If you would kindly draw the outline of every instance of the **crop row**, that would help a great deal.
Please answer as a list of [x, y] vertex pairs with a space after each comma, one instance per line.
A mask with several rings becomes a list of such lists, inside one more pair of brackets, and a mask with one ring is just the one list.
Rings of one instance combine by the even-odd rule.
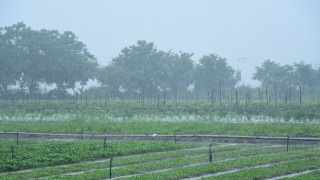
[[234, 172], [206, 178], [202, 178], [207, 180], [212, 179], [252, 179], [256, 178], [261, 179], [284, 175], [292, 172], [296, 172], [303, 171], [305, 170], [318, 168], [320, 165], [320, 157], [313, 157], [311, 158], [299, 159], [281, 163], [273, 164], [269, 166], [263, 167], [254, 168], [246, 169]]
[[[75, 164], [71, 164], [62, 166], [50, 167], [34, 169], [31, 171], [26, 171], [15, 173], [0, 174], [0, 177], [10, 177], [14, 179], [18, 179], [24, 177], [28, 177], [32, 178], [58, 174], [68, 173], [72, 172], [85, 171], [93, 169], [99, 169], [107, 167], [110, 159], [101, 159], [101, 160], [90, 162], [84, 162]], [[125, 166], [127, 165], [138, 164], [156, 161], [162, 160], [166, 160], [172, 158], [177, 158], [187, 156], [204, 155], [208, 153], [207, 147], [195, 148], [190, 149], [190, 148], [178, 150], [170, 151], [167, 150], [163, 152], [155, 152], [147, 153], [139, 155], [127, 156], [120, 157], [115, 159], [114, 163], [113, 163], [115, 167]], [[213, 149], [214, 152], [229, 152], [249, 148], [253, 148], [253, 145], [249, 144], [245, 144], [241, 145], [214, 146]]]
[[[271, 154], [260, 156], [241, 158], [233, 159], [225, 161], [210, 163], [202, 164], [188, 167], [184, 167], [165, 171], [146, 174], [136, 175], [137, 176], [132, 176], [128, 179], [178, 179], [194, 177], [203, 175], [207, 174], [211, 174], [237, 168], [249, 167], [254, 166], [272, 163], [278, 163], [283, 161], [287, 161], [295, 159], [301, 159], [312, 156], [317, 156], [320, 154], [319, 150], [305, 150], [301, 151], [297, 151], [288, 153]], [[126, 179], [128, 178], [123, 178]]]
[[[201, 164], [205, 164], [209, 161], [207, 153], [203, 155], [193, 156], [189, 156], [173, 158], [166, 160], [156, 161], [143, 164], [132, 165], [116, 168], [113, 171], [113, 177], [118, 177], [138, 174], [141, 173], [162, 171], [169, 168], [183, 168], [187, 166], [192, 166]], [[232, 160], [238, 159], [242, 159], [246, 157], [257, 156], [261, 156], [261, 154], [279, 153], [283, 147], [268, 147], [270, 148], [252, 149], [243, 150], [239, 149], [234, 151], [222, 152], [218, 152], [213, 154], [213, 160], [217, 163]], [[106, 168], [104, 169], [92, 170], [83, 172], [80, 174], [66, 175], [51, 177], [54, 179], [91, 179], [91, 178], [95, 179], [108, 178], [109, 172]]]
[[[140, 164], [147, 164], [154, 163], [154, 165], [147, 168], [156, 169], [160, 161], [172, 162], [177, 160], [173, 159], [182, 159], [185, 163], [202, 162], [208, 162], [208, 147], [205, 148], [200, 148], [186, 149], [171, 151], [148, 153], [139, 155], [119, 157], [114, 159], [114, 167], [120, 167], [124, 166], [133, 165], [137, 170], [141, 169]], [[31, 171], [27, 171], [11, 174], [13, 173], [2, 174], [2, 176], [12, 179], [27, 178], [25, 177], [36, 178], [52, 175], [59, 174], [71, 173], [83, 171], [87, 171], [100, 169], [104, 169], [108, 164], [108, 159], [91, 162], [86, 162], [77, 164], [43, 168], [34, 169]], [[243, 144], [239, 145], [215, 146], [213, 148], [214, 156], [213, 160], [217, 160], [235, 156], [235, 155], [242, 156], [246, 156], [254, 154], [258, 152], [263, 153], [267, 153], [284, 150], [284, 147], [273, 147], [263, 148], [263, 145], [260, 150], [258, 149], [254, 149], [254, 145], [248, 144]], [[184, 160], [184, 156], [191, 157], [188, 161]], [[182, 161], [179, 163], [183, 163]]]
[[19, 170], [28, 168], [41, 167], [63, 164], [72, 163], [100, 158], [106, 158], [116, 156], [138, 154], [149, 152], [156, 152], [160, 151], [178, 149], [190, 147], [195, 147], [199, 146], [199, 143], [179, 143], [155, 141], [108, 141], [106, 149], [104, 146], [103, 141], [94, 140], [88, 141], [42, 141], [35, 143], [36, 141], [23, 140], [18, 147], [12, 145], [12, 141], [2, 140], [1, 139], [0, 157], [0, 170], [3, 172], [8, 171]]
[[[283, 178], [281, 179], [284, 180], [319, 180], [320, 178], [320, 170], [318, 169], [314, 171], [312, 171], [312, 172], [299, 175], [291, 177]], [[317, 169], [319, 166], [318, 164], [318, 166]]]
[[[14, 148], [16, 152], [14, 160], [10, 155], [10, 147], [16, 144], [14, 139], [0, 139], [2, 147], [0, 150], [2, 171], [6, 171], [5, 168], [12, 167], [17, 168], [14, 170], [38, 167], [45, 167], [13, 173], [1, 173], [0, 178], [9, 179], [32, 178], [37, 178], [46, 177], [52, 179], [85, 179], [108, 178], [110, 172], [106, 169], [109, 165], [109, 159], [104, 159], [110, 157], [115, 157], [113, 162], [114, 168], [113, 173], [114, 177], [119, 177], [128, 176], [133, 178], [138, 174], [147, 172], [162, 173], [173, 171], [167, 168], [179, 168], [183, 169], [187, 166], [197, 167], [198, 166], [207, 165], [208, 159], [208, 144], [198, 143], [179, 143], [155, 141], [108, 141], [106, 149], [103, 146], [103, 141], [99, 140], [81, 141], [60, 141], [54, 140], [46, 141], [33, 139], [29, 140], [24, 139], [19, 142], [19, 146]], [[267, 147], [263, 145], [244, 144], [220, 146], [219, 144], [213, 144], [213, 156], [214, 164], [250, 158], [254, 158], [275, 155], [280, 153], [286, 156], [291, 153], [302, 152], [298, 149], [306, 149], [305, 145], [298, 145], [292, 148], [296, 151], [285, 154], [286, 146], [271, 146]], [[320, 153], [313, 150], [306, 150], [306, 155], [313, 156]], [[89, 161], [73, 164], [69, 163], [81, 162], [85, 160]], [[66, 164], [61, 166], [54, 166], [60, 164]], [[156, 172], [165, 170], [164, 172]]]

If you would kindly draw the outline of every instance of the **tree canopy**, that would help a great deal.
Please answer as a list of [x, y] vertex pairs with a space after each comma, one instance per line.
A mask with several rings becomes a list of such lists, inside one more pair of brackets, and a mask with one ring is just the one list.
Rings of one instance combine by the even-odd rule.
[[1, 64], [0, 75], [0, 87], [2, 92], [7, 90], [8, 86], [18, 84], [22, 92], [27, 87], [30, 94], [35, 93], [38, 89], [40, 83], [55, 84], [58, 89], [64, 90], [68, 88], [74, 88], [76, 81], [85, 84], [90, 78], [94, 78], [98, 63], [95, 57], [91, 54], [88, 51], [85, 44], [78, 40], [74, 33], [68, 31], [61, 33], [55, 30], [47, 30], [43, 29], [39, 31], [33, 30], [21, 22], [1, 29], [0, 40], [0, 58]]
[[143, 97], [147, 91], [150, 94], [157, 94], [161, 93], [172, 92], [175, 96], [179, 93], [187, 92], [190, 85], [196, 85], [206, 90], [214, 87], [218, 87], [222, 84], [228, 87], [233, 87], [235, 84], [234, 75], [234, 71], [231, 67], [227, 65], [226, 59], [213, 55], [205, 56], [200, 60], [200, 64], [195, 67], [192, 59], [192, 54], [180, 52], [179, 54], [170, 51], [168, 52], [157, 50], [153, 43], [151, 43], [144, 41], [138, 41], [137, 44], [123, 49], [118, 57], [114, 58], [110, 64], [101, 69], [99, 79], [103, 84], [114, 91], [118, 91], [120, 87], [129, 92], [141, 94]]
[[261, 82], [261, 87], [267, 87], [268, 85], [273, 86], [280, 90], [281, 92], [285, 92], [289, 89], [296, 89], [302, 88], [306, 90], [310, 93], [316, 93], [317, 88], [319, 88], [320, 76], [320, 68], [318, 69], [313, 68], [311, 64], [305, 64], [304, 62], [296, 63], [292, 65], [285, 65], [281, 66], [280, 64], [270, 60], [265, 60], [261, 66], [262, 67], [256, 67], [256, 73], [253, 74], [252, 78]]
[[213, 54], [208, 55], [204, 56], [199, 60], [199, 64], [196, 67], [196, 73], [195, 71], [196, 81], [196, 87], [202, 90], [211, 91], [216, 88], [218, 89], [222, 85], [229, 88], [234, 87], [236, 82], [234, 75], [234, 71], [232, 67], [227, 64], [226, 59]]

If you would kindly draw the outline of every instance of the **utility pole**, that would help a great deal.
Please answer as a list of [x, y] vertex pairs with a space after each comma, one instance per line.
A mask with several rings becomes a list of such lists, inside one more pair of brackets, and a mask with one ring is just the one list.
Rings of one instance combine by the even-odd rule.
[[237, 87], [239, 87], [239, 83], [241, 80], [241, 72], [239, 68], [239, 65], [240, 61], [246, 59], [244, 58], [239, 58], [237, 61], [237, 70], [236, 74], [237, 82]]

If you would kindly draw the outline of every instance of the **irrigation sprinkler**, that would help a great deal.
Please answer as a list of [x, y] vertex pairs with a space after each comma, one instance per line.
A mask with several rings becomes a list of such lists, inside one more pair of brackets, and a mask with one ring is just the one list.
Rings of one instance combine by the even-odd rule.
[[18, 148], [19, 140], [19, 133], [17, 131], [16, 136], [16, 144]]
[[11, 158], [14, 159], [15, 159], [15, 155], [14, 148], [15, 147], [11, 146]]
[[209, 149], [209, 162], [212, 163], [212, 144], [210, 144]]
[[112, 179], [112, 164], [113, 158], [111, 157], [110, 161], [109, 174], [110, 179]]
[[289, 135], [287, 138], [287, 153], [289, 150]]
[[106, 143], [107, 137], [105, 135], [104, 140], [104, 146], [102, 147], [106, 148], [107, 147]]
[[85, 99], [85, 103], [87, 108], [88, 102], [88, 98], [86, 94]]

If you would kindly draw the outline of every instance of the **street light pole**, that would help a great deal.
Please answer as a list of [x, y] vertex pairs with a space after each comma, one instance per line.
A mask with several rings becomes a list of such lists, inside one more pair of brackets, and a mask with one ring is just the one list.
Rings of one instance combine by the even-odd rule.
[[[246, 59], [244, 58], [239, 58], [237, 62], [237, 76], [239, 72], [239, 76], [241, 76], [240, 72], [239, 66], [240, 60]], [[237, 79], [238, 77], [237, 82], [237, 87], [239, 87], [239, 85], [240, 79], [241, 77], [240, 78], [238, 76]]]
[[240, 58], [239, 60], [238, 58], [237, 69], [239, 72], [239, 64], [240, 60], [244, 60], [246, 58]]

